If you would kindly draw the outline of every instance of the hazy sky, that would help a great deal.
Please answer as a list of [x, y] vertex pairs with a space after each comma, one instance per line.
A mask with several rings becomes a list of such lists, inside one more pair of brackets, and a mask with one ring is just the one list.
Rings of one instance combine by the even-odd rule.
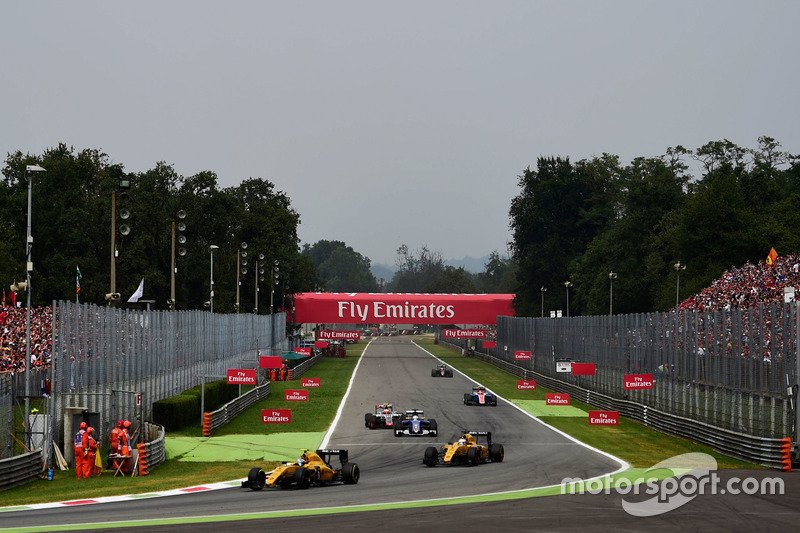
[[691, 149], [722, 138], [752, 149], [761, 135], [773, 136], [790, 153], [800, 153], [798, 26], [800, 1], [467, 1], [236, 1], [36, 2], [7, 0], [0, 3], [0, 118], [0, 151], [39, 154], [61, 142], [79, 149], [100, 149], [130, 172], [144, 172], [163, 160], [185, 177], [207, 169], [218, 174], [221, 187], [234, 186], [249, 177], [265, 178], [288, 195], [302, 218], [299, 233], [303, 243], [340, 239], [376, 263], [393, 264], [401, 243], [415, 250], [425, 245], [449, 259], [505, 252], [510, 239], [508, 210], [520, 175], [541, 156], [567, 156], [574, 161], [608, 152], [627, 162], [638, 156], [654, 157], [679, 144]]

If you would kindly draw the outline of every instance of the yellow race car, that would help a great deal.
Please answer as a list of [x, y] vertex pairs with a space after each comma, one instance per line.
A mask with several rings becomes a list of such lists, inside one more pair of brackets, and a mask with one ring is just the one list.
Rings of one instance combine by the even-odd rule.
[[[251, 468], [246, 481], [242, 481], [242, 487], [258, 491], [265, 487], [293, 488], [308, 489], [312, 484], [321, 485], [337, 483], [352, 484], [358, 483], [360, 472], [357, 464], [348, 462], [348, 450], [330, 449], [320, 449], [313, 452], [306, 450], [297, 461], [284, 463], [268, 473], [257, 467]], [[333, 456], [338, 456], [340, 465], [338, 469], [330, 463]]]
[[[487, 431], [463, 431], [459, 439], [453, 443], [442, 446], [441, 451], [435, 447], [428, 447], [425, 451], [422, 463], [429, 467], [433, 467], [440, 463], [447, 465], [475, 465], [488, 462], [502, 462], [504, 457], [504, 448], [502, 444], [492, 442], [492, 433]], [[477, 437], [486, 443], [478, 442]]]

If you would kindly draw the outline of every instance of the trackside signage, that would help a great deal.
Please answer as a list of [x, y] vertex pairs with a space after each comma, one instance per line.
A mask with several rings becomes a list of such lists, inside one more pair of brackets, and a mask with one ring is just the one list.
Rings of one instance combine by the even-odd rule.
[[227, 384], [254, 385], [256, 384], [256, 369], [227, 369]]
[[514, 356], [515, 360], [530, 360], [531, 358], [531, 352], [529, 351], [515, 351]]
[[318, 331], [319, 339], [324, 340], [360, 340], [360, 331], [347, 331], [325, 330]]
[[442, 331], [443, 338], [486, 338], [486, 330], [482, 329], [446, 329]]
[[512, 304], [514, 294], [430, 294], [408, 293], [297, 293], [294, 299], [294, 322], [310, 324], [322, 323], [331, 324], [410, 323], [443, 324], [470, 324], [493, 325], [497, 324], [497, 316], [515, 316]]
[[314, 346], [315, 349], [323, 349], [328, 347], [328, 342], [326, 341], [315, 341]]
[[595, 363], [579, 363], [573, 362], [571, 366], [572, 375], [584, 375], [591, 376], [595, 375]]
[[496, 341], [483, 341], [482, 344], [483, 348], [489, 349], [490, 348], [495, 348], [496, 346]]
[[301, 378], [301, 386], [304, 387], [314, 387], [316, 388], [321, 387], [321, 378]]
[[262, 423], [291, 423], [291, 409], [265, 409], [261, 411]]
[[654, 389], [653, 380], [653, 374], [626, 374], [624, 377], [624, 387], [626, 390], [645, 389]]
[[259, 359], [259, 368], [265, 368], [269, 369], [274, 368], [282, 368], [282, 358], [279, 356], [260, 356]]
[[517, 390], [532, 390], [536, 388], [536, 384], [535, 380], [517, 380], [516, 385]]
[[286, 389], [285, 392], [285, 401], [308, 401], [308, 390], [304, 389], [296, 390], [290, 390]]
[[297, 353], [308, 357], [309, 356], [311, 355], [311, 348], [309, 347], [298, 347], [294, 349], [295, 353]]
[[589, 425], [619, 425], [619, 415], [618, 411], [593, 411], [589, 410]]
[[570, 398], [569, 394], [561, 393], [546, 393], [546, 405], [570, 405]]

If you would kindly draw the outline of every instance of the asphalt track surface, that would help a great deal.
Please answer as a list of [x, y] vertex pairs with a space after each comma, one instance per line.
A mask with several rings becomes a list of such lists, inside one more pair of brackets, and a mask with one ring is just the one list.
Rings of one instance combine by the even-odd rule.
[[[659, 516], [640, 518], [625, 513], [618, 494], [582, 494], [447, 505], [427, 504], [405, 509], [392, 508], [390, 503], [422, 501], [520, 490], [559, 484], [566, 477], [590, 478], [621, 469], [618, 460], [583, 446], [534, 419], [501, 399], [497, 407], [464, 406], [463, 395], [474, 383], [457, 372], [454, 378], [431, 378], [430, 371], [438, 361], [403, 337], [393, 337], [374, 340], [365, 351], [327, 447], [348, 448], [351, 461], [359, 464], [362, 478], [357, 485], [320, 487], [303, 490], [266, 490], [258, 492], [237, 488], [166, 497], [62, 508], [2, 513], [1, 528], [91, 524], [113, 521], [108, 531], [134, 526], [138, 520], [179, 519], [193, 523], [143, 526], [148, 531], [253, 531], [266, 529], [332, 531], [439, 531], [455, 529], [469, 531], [571, 530], [609, 531], [718, 530], [796, 530], [800, 522], [800, 483], [796, 475], [756, 470], [755, 475], [781, 477], [785, 483], [784, 496], [699, 496], [682, 507]], [[494, 440], [505, 445], [505, 461], [472, 467], [425, 467], [421, 461], [426, 446], [439, 446], [457, 436], [462, 429], [493, 431]], [[380, 403], [392, 402], [397, 410], [424, 409], [426, 416], [438, 420], [439, 437], [394, 437], [390, 430], [368, 430], [364, 425], [364, 415]], [[359, 506], [373, 505], [370, 511], [262, 518], [216, 522], [221, 516]], [[720, 477], [733, 476], [737, 472], [720, 472]], [[750, 470], [737, 475], [754, 475]]]

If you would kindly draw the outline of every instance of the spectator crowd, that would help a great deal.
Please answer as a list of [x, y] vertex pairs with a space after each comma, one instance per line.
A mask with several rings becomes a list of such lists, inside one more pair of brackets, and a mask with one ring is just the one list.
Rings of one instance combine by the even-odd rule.
[[784, 302], [784, 288], [789, 287], [796, 289], [800, 288], [800, 255], [788, 255], [783, 257], [777, 257], [772, 265], [763, 260], [754, 265], [749, 262], [738, 268], [734, 266], [727, 270], [708, 287], [679, 303], [679, 310], [716, 311], [748, 308]]
[[[25, 370], [27, 358], [26, 341], [26, 307], [3, 306], [0, 310], [0, 355], [0, 373], [11, 373]], [[52, 306], [42, 306], [40, 307], [31, 307], [30, 320], [31, 355], [31, 367], [36, 368], [48, 367], [51, 361], [52, 327]]]

